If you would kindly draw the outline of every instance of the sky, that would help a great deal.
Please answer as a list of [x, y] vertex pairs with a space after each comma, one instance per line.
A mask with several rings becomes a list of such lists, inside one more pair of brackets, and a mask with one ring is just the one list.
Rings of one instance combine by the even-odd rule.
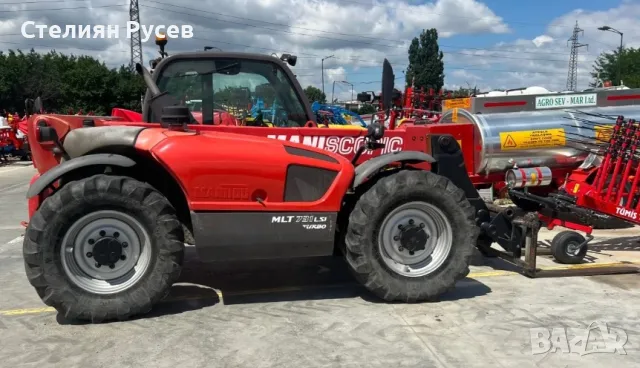
[[[640, 32], [633, 25], [640, 17], [640, 0], [540, 0], [534, 1], [510, 0], [181, 0], [139, 0], [141, 24], [147, 26], [193, 25], [193, 37], [170, 39], [166, 49], [170, 53], [202, 50], [205, 45], [225, 50], [271, 54], [291, 53], [298, 56], [298, 64], [292, 68], [303, 86], [312, 85], [322, 89], [322, 58], [334, 55], [324, 61], [324, 89], [328, 98], [351, 99], [352, 85], [354, 92], [380, 90], [382, 63], [385, 58], [391, 62], [396, 76], [396, 88], [404, 88], [403, 70], [407, 67], [407, 49], [410, 41], [424, 29], [435, 28], [439, 31], [439, 45], [444, 54], [446, 88], [477, 87], [483, 91], [534, 86], [560, 92], [566, 88], [570, 49], [568, 41], [577, 22], [581, 30], [579, 42], [588, 45], [578, 49], [578, 89], [588, 88], [594, 61], [601, 52], [610, 52], [620, 45], [620, 34], [598, 31], [598, 27], [608, 25], [623, 33], [625, 47], [640, 47]], [[90, 55], [99, 58], [112, 68], [130, 62], [130, 41], [126, 36], [126, 23], [129, 19], [129, 0], [64, 1], [54, 0], [0, 0], [0, 50], [34, 50], [45, 52], [53, 48], [62, 53]], [[21, 27], [26, 20], [49, 26], [82, 25], [116, 25], [121, 27], [119, 39], [98, 38], [92, 39], [39, 37], [27, 39], [22, 36]], [[144, 63], [158, 56], [153, 35], [143, 46]]]

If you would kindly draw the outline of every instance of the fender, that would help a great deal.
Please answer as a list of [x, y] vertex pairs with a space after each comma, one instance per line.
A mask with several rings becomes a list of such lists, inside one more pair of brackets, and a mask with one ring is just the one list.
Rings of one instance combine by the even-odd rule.
[[419, 163], [424, 162], [433, 163], [437, 161], [430, 155], [419, 151], [400, 151], [386, 154], [371, 159], [356, 167], [355, 172], [355, 178], [351, 188], [356, 188], [370, 176], [382, 168], [394, 162]]
[[66, 161], [65, 161], [51, 169], [38, 178], [30, 187], [27, 193], [27, 199], [34, 197], [42, 192], [46, 188], [62, 176], [75, 170], [85, 167], [100, 165], [107, 165], [123, 167], [132, 167], [137, 163], [129, 158], [121, 155], [111, 154], [91, 154], [93, 155], [82, 156]]

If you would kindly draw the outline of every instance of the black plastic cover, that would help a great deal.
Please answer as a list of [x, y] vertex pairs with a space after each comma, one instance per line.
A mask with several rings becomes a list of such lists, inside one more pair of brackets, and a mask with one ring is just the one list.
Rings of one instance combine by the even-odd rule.
[[189, 124], [191, 116], [189, 108], [185, 106], [165, 106], [162, 110], [162, 114], [161, 121], [163, 125], [182, 125]]
[[285, 187], [284, 202], [311, 202], [316, 201], [323, 197], [334, 181], [339, 172], [320, 168], [297, 165], [291, 165], [288, 167]]

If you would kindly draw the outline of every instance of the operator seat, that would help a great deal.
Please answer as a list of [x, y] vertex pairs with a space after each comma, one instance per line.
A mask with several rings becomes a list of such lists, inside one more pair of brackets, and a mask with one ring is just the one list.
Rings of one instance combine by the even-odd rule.
[[135, 150], [135, 144], [138, 136], [142, 130], [147, 129], [144, 127], [122, 126], [106, 126], [102, 127], [86, 127], [72, 130], [66, 136], [63, 143], [63, 148], [71, 159], [91, 153], [98, 152], [109, 149], [109, 152], [120, 151], [118, 152]]

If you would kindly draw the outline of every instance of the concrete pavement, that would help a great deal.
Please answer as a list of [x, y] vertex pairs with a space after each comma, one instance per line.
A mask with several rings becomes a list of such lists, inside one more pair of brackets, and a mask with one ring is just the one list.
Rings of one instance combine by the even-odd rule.
[[[22, 230], [18, 224], [27, 217], [24, 197], [33, 167], [0, 167], [0, 282], [0, 367], [368, 367], [604, 367], [640, 367], [640, 276], [630, 275], [530, 279], [514, 273], [502, 262], [476, 256], [471, 275], [438, 302], [415, 304], [381, 303], [355, 284], [341, 259], [336, 258], [245, 264], [210, 265], [197, 262], [190, 247], [181, 282], [173, 288], [171, 296], [149, 315], [132, 321], [96, 325], [70, 324], [44, 305], [26, 280], [21, 258]], [[599, 232], [589, 254], [593, 262], [640, 260], [637, 228]], [[545, 267], [559, 267], [551, 259], [540, 257], [539, 264]], [[552, 346], [547, 335], [559, 343], [557, 352], [545, 351]], [[540, 237], [543, 242], [552, 238], [554, 232], [543, 231]], [[608, 330], [614, 341], [603, 342], [602, 330]], [[613, 347], [611, 352], [588, 353], [599, 347]], [[585, 350], [573, 339], [584, 334]]]

